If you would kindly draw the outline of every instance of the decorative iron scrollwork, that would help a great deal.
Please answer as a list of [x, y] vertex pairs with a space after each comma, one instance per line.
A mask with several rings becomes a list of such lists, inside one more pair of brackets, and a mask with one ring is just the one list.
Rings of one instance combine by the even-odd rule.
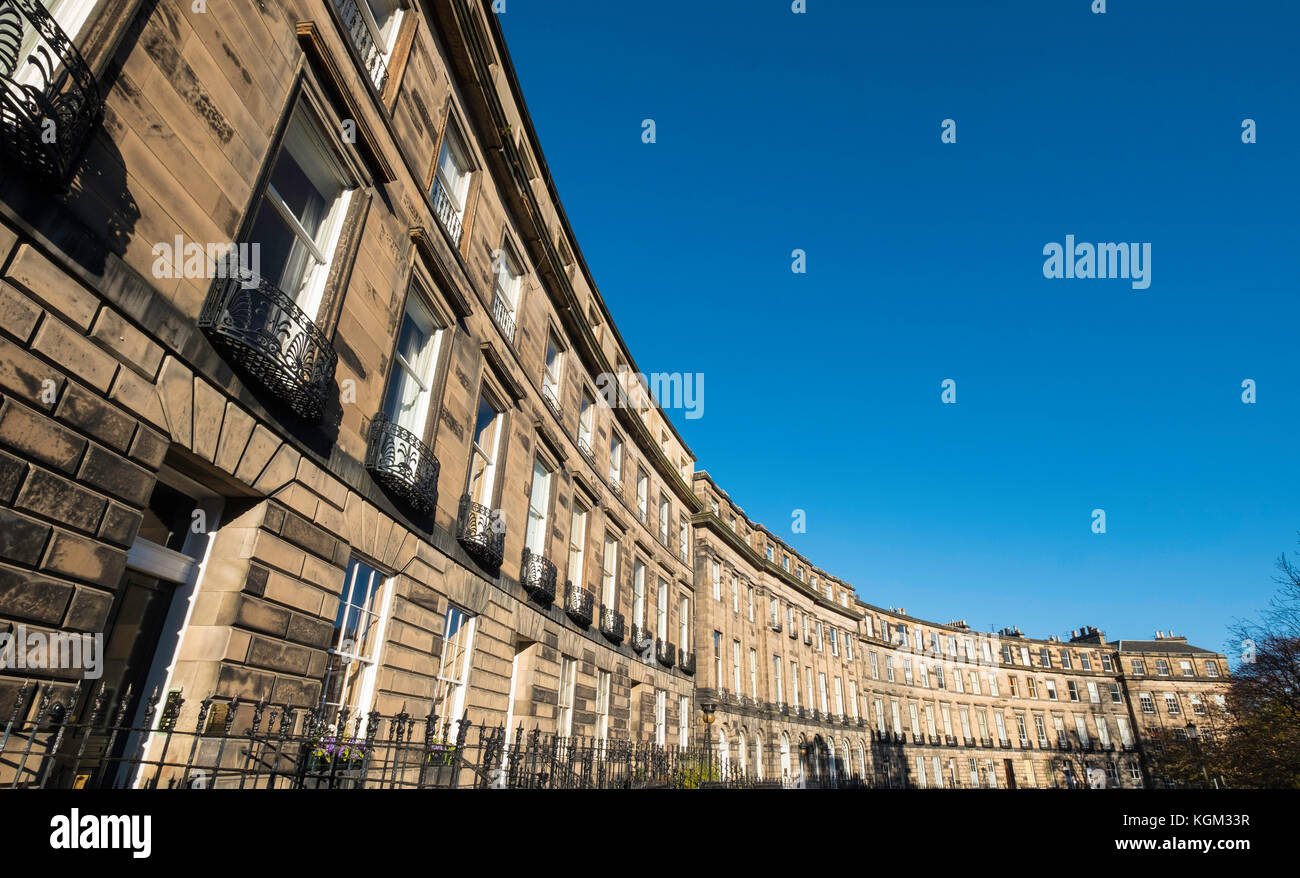
[[423, 515], [430, 515], [436, 507], [437, 485], [440, 469], [439, 462], [432, 452], [417, 436], [384, 415], [377, 415], [370, 425], [365, 465], [375, 479], [399, 496], [416, 512]]
[[600, 610], [600, 630], [605, 637], [615, 643], [622, 643], [626, 635], [625, 619], [623, 614], [614, 609], [602, 604]]
[[378, 91], [382, 92], [386, 84], [388, 75], [385, 54], [378, 44], [356, 0], [333, 0], [333, 4], [348, 35], [354, 48], [360, 57], [363, 66]]
[[329, 341], [303, 310], [285, 293], [264, 279], [251, 286], [238, 276], [218, 279], [197, 322], [199, 326], [228, 360], [259, 381], [287, 403], [298, 415], [309, 421], [320, 421], [326, 406], [337, 363], [337, 355]]
[[575, 622], [584, 627], [588, 627], [592, 624], [594, 608], [594, 596], [590, 591], [570, 583], [567, 587], [565, 599], [565, 611]]
[[504, 520], [493, 515], [490, 507], [474, 502], [467, 493], [459, 501], [457, 538], [468, 552], [484, 564], [494, 568], [499, 567], [503, 560], [505, 535]]
[[525, 547], [523, 551], [521, 584], [534, 600], [547, 605], [554, 603], [557, 587], [557, 566], [544, 556], [532, 552], [529, 548]]
[[[104, 114], [104, 97], [86, 61], [40, 0], [0, 0], [0, 148], [16, 161], [20, 170], [47, 186], [58, 188], [64, 186], [92, 131]], [[38, 38], [30, 53], [21, 58], [23, 39], [33, 34]]]
[[656, 643], [656, 655], [658, 662], [666, 667], [670, 668], [674, 665], [676, 658], [676, 648], [674, 644], [661, 638]]

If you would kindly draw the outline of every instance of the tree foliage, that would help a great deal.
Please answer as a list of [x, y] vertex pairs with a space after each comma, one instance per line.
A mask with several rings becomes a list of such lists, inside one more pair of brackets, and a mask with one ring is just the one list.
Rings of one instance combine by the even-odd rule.
[[1280, 587], [1258, 619], [1238, 622], [1229, 629], [1240, 658], [1226, 693], [1226, 714], [1209, 701], [1204, 726], [1197, 717], [1198, 735], [1181, 734], [1175, 729], [1162, 730], [1151, 755], [1156, 772], [1186, 786], [1224, 785], [1236, 788], [1300, 788], [1300, 567], [1283, 553], [1278, 560], [1276, 581]]

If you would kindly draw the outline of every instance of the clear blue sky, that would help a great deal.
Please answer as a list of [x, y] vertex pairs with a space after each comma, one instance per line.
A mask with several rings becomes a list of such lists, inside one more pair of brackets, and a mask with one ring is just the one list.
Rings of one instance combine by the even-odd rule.
[[[1109, 0], [1107, 15], [1090, 14], [1090, 0], [809, 2], [807, 15], [792, 15], [788, 1], [510, 0], [501, 21], [551, 170], [591, 270], [641, 370], [704, 373], [704, 417], [672, 417], [701, 463], [744, 509], [824, 568], [854, 584], [865, 600], [940, 622], [963, 617], [979, 629], [1014, 625], [1039, 638], [1092, 623], [1117, 640], [1171, 628], [1208, 648], [1224, 649], [1226, 622], [1259, 611], [1273, 591], [1274, 558], [1295, 548], [1300, 522], [1297, 193], [1300, 188], [1300, 15], [1294, 2]], [[1152, 243], [1152, 286], [1139, 292], [1125, 280], [1044, 279], [1042, 247], [1070, 234], [1079, 241]], [[790, 272], [792, 249], [807, 250], [808, 274]], [[940, 404], [941, 380], [957, 381], [957, 404]], [[791, 510], [807, 510], [807, 533], [790, 534]], [[940, 143], [942, 119], [957, 121], [957, 144]], [[1258, 143], [1241, 143], [1242, 119], [1256, 119]], [[1093, 508], [1107, 511], [1107, 534], [1091, 533]], [[1257, 381], [1258, 403], [1242, 404], [1242, 380]], [[644, 118], [656, 120], [657, 143], [641, 143]]]

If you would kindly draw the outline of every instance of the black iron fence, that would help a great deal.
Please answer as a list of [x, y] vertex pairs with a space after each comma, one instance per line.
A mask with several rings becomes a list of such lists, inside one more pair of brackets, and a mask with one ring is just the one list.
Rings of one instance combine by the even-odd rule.
[[116, 698], [102, 686], [95, 690], [28, 684], [23, 687], [0, 735], [0, 788], [336, 789], [385, 788], [624, 789], [776, 788], [794, 786], [864, 787], [857, 777], [814, 770], [807, 777], [795, 767], [769, 764], [761, 775], [715, 744], [697, 743], [688, 746], [553, 735], [536, 730], [471, 724], [467, 717], [358, 714], [324, 705], [313, 710], [208, 696], [194, 705], [177, 691], [141, 700], [128, 690]]

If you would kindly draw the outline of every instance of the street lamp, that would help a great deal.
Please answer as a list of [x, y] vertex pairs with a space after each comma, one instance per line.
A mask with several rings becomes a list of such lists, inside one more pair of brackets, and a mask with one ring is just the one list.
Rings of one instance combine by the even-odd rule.
[[716, 703], [707, 697], [701, 701], [700, 706], [703, 721], [706, 727], [706, 751], [708, 756], [709, 774], [710, 779], [712, 779], [712, 767], [713, 759], [711, 739], [711, 727], [715, 719]]

